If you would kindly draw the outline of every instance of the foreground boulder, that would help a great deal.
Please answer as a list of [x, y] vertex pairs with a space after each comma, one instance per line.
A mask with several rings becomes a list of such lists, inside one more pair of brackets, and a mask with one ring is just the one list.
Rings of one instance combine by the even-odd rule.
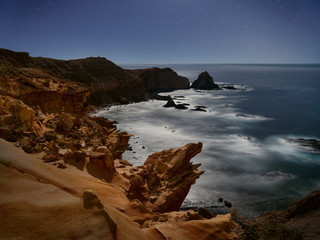
[[205, 72], [203, 72], [198, 76], [197, 80], [196, 80], [192, 83], [191, 88], [203, 90], [218, 90], [221, 88], [216, 84], [214, 83], [213, 79], [206, 70]]

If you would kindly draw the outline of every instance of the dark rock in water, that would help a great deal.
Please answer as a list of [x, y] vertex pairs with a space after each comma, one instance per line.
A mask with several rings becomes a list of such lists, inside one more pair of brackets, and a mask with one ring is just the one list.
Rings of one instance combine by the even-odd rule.
[[226, 207], [231, 208], [232, 207], [232, 203], [229, 201], [225, 200], [224, 203]]
[[172, 107], [176, 107], [176, 105], [172, 98], [170, 98], [166, 104], [162, 106], [168, 108]]
[[204, 208], [199, 208], [198, 211], [199, 215], [200, 215], [205, 218], [208, 219], [210, 219], [215, 216], [213, 214], [212, 215], [210, 211]]
[[214, 83], [213, 79], [209, 74], [210, 73], [206, 72], [207, 71], [203, 72], [199, 75], [197, 80], [196, 80], [192, 83], [191, 88], [199, 89], [204, 90], [217, 90], [221, 89], [218, 85]]
[[301, 151], [310, 152], [320, 152], [320, 141], [315, 139], [305, 139], [301, 138], [297, 139], [288, 138], [290, 139], [286, 139], [289, 143], [293, 143], [298, 145]]
[[219, 198], [218, 200], [219, 202], [223, 202], [223, 198]]
[[194, 107], [196, 108], [190, 110], [194, 111], [198, 111], [207, 112], [206, 110], [200, 107]]
[[229, 85], [228, 86], [224, 86], [221, 88], [225, 89], [232, 90], [237, 90], [237, 88], [233, 87], [235, 86]]
[[186, 104], [179, 104], [174, 107], [177, 109], [184, 110], [185, 109], [189, 109], [184, 105]]

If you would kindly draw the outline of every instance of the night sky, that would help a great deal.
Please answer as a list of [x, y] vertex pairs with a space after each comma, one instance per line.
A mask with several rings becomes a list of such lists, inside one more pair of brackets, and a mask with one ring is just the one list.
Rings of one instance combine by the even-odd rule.
[[63, 59], [71, 59], [92, 56], [103, 56], [117, 63], [320, 63], [320, 0], [50, 0], [0, 0], [0, 48], [5, 48], [17, 51], [27, 51], [32, 56], [42, 56]]

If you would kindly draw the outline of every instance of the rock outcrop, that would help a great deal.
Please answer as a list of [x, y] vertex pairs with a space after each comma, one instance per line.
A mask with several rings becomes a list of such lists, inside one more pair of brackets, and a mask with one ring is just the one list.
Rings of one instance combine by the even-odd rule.
[[96, 105], [134, 101], [141, 101], [147, 99], [148, 95], [142, 83], [141, 79], [137, 78], [105, 58], [91, 58], [72, 60], [59, 60], [47, 58], [35, 57], [30, 57], [28, 53], [20, 53], [4, 49], [0, 49], [0, 94], [7, 95], [20, 99], [29, 106], [38, 106], [44, 112], [55, 112], [62, 111], [79, 113], [83, 108], [83, 104], [88, 105], [92, 104]]
[[302, 239], [307, 240], [313, 240], [320, 239], [319, 233], [320, 225], [320, 190], [316, 190], [305, 197], [288, 208], [277, 212], [263, 214], [259, 217], [248, 220], [242, 218], [233, 213], [233, 219], [242, 227], [242, 233], [241, 235], [242, 239], [294, 239], [298, 240]]
[[28, 53], [21, 53], [10, 51], [11, 50], [0, 49], [0, 94], [9, 96], [21, 100], [30, 107], [35, 107], [43, 112], [51, 113], [64, 111], [72, 113], [80, 113], [84, 111], [83, 104], [89, 94], [89, 89], [87, 85], [80, 83], [76, 83], [69, 81], [61, 76], [35, 65]]
[[196, 169], [201, 165], [199, 164], [193, 165], [190, 161], [192, 157], [193, 157], [201, 151], [202, 145], [201, 143], [191, 143], [179, 148], [166, 150], [150, 155], [142, 167], [123, 166], [117, 169], [118, 172], [130, 181], [130, 185], [126, 187], [127, 189], [127, 194], [130, 199], [137, 199], [148, 208], [156, 212], [178, 211], [181, 205], [188, 193], [192, 184], [194, 184], [196, 179], [205, 172]]
[[35, 118], [36, 114], [34, 110], [25, 104], [21, 101], [13, 98], [9, 96], [1, 96], [0, 94], [0, 126], [5, 127], [5, 126], [13, 128], [20, 127], [24, 130], [27, 131], [32, 131], [33, 125]]
[[142, 80], [144, 86], [149, 93], [151, 93], [163, 91], [170, 91], [180, 89], [188, 89], [190, 88], [190, 84], [188, 79], [184, 77], [180, 76], [170, 68], [162, 68], [164, 69], [156, 68], [148, 68], [148, 69], [126, 70], [129, 72], [134, 75], [138, 77]]
[[86, 84], [90, 89], [91, 93], [86, 100], [87, 104], [97, 105], [115, 103], [125, 103], [128, 101], [141, 101], [147, 99], [148, 95], [141, 80], [105, 58], [99, 57], [92, 57], [83, 59], [69, 60], [58, 60], [46, 58], [32, 58], [32, 63], [38, 68], [44, 69], [60, 76], [69, 81]]
[[[140, 239], [163, 239], [163, 235], [168, 239], [207, 239], [213, 236], [217, 239], [232, 239], [236, 236], [232, 229], [236, 226], [229, 215], [220, 216], [206, 220], [194, 211], [158, 213], [147, 207], [148, 203], [156, 209], [177, 209], [188, 188], [201, 173], [189, 163], [191, 157], [198, 153], [201, 149], [201, 144], [189, 144], [181, 148], [168, 150], [151, 155], [143, 166], [133, 168], [127, 173], [133, 177], [123, 177], [125, 171], [121, 174], [117, 173], [110, 183], [68, 165], [54, 165], [43, 163], [34, 157], [23, 152], [4, 140], [0, 139], [0, 178], [1, 182], [0, 207], [1, 214], [0, 227], [1, 236], [8, 239], [18, 236], [25, 239], [67, 239], [71, 238], [82, 239]], [[136, 198], [131, 201], [125, 194], [124, 187], [126, 183], [138, 185], [139, 177], [150, 178], [155, 187], [147, 186], [151, 202], [145, 202], [145, 205]], [[105, 154], [105, 147], [95, 149], [99, 154], [90, 155], [92, 159], [100, 159], [100, 155]], [[123, 165], [130, 167], [126, 162], [117, 160], [118, 166]], [[156, 174], [161, 179], [157, 180], [149, 174]], [[169, 197], [169, 201], [165, 200], [165, 196]], [[165, 173], [166, 167], [170, 174]], [[175, 180], [175, 174], [179, 180]], [[160, 194], [163, 190], [165, 195]]]
[[213, 79], [206, 70], [205, 72], [203, 72], [198, 76], [197, 80], [196, 80], [192, 83], [191, 88], [205, 90], [217, 90], [221, 88], [216, 84], [214, 83]]

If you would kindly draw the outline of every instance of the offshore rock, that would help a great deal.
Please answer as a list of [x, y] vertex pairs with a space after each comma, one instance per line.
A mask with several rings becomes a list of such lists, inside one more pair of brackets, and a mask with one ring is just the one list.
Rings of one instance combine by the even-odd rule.
[[174, 107], [176, 107], [176, 105], [173, 99], [171, 97], [164, 106], [163, 104], [163, 107], [169, 108]]
[[192, 83], [191, 88], [205, 90], [218, 90], [221, 88], [216, 84], [214, 83], [213, 79], [206, 70], [205, 72], [203, 72], [198, 76], [197, 80], [196, 80]]

